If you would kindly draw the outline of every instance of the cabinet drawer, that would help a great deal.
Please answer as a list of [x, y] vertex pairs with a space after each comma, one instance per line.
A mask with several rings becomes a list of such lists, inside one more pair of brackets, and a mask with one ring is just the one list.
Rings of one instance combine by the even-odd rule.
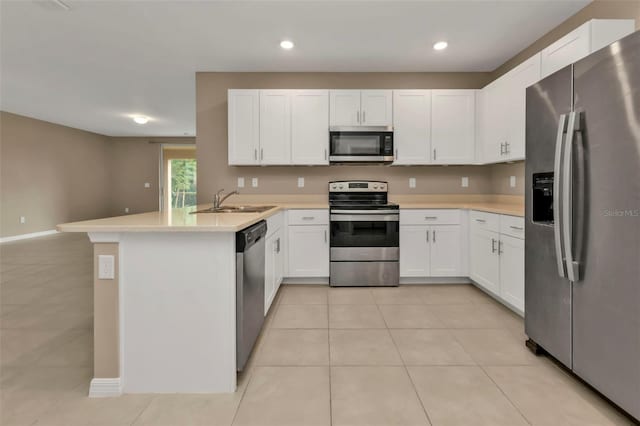
[[267, 237], [271, 236], [275, 232], [283, 227], [284, 223], [284, 213], [281, 211], [271, 216], [266, 219], [267, 225]]
[[460, 224], [460, 211], [457, 209], [410, 209], [401, 209], [400, 214], [400, 221], [401, 225], [424, 225], [422, 224], [431, 225], [431, 224], [438, 225], [451, 225]]
[[502, 215], [500, 217], [500, 233], [512, 236], [516, 238], [524, 239], [524, 218], [516, 216]]
[[482, 229], [495, 232], [499, 232], [500, 227], [499, 220], [499, 215], [495, 214], [473, 210], [470, 213], [470, 230], [477, 230]]
[[329, 223], [329, 211], [325, 209], [315, 209], [313, 210], [289, 210], [288, 215], [289, 221], [289, 225], [325, 225]]

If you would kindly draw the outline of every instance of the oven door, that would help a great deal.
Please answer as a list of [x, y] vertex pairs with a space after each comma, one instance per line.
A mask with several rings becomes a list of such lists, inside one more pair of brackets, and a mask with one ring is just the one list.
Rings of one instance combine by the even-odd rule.
[[330, 131], [330, 155], [329, 159], [331, 163], [348, 163], [352, 162], [377, 163], [388, 163], [393, 161], [393, 132], [389, 131], [367, 130], [360, 129], [356, 130], [334, 130]]
[[394, 261], [399, 259], [399, 210], [377, 211], [358, 210], [352, 211], [344, 210], [331, 212], [330, 231], [331, 261]]

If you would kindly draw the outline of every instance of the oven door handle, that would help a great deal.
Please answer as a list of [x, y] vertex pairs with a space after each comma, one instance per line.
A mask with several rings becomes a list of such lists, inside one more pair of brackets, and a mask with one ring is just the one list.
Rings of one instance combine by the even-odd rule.
[[373, 222], [399, 222], [399, 214], [335, 214], [331, 214], [330, 219], [333, 222], [358, 222], [362, 221]]
[[370, 215], [386, 215], [390, 214], [399, 215], [399, 209], [392, 210], [394, 209], [384, 210], [346, 210], [348, 209], [342, 210], [343, 209], [337, 210], [330, 210], [331, 215], [338, 214], [365, 215], [363, 214]]

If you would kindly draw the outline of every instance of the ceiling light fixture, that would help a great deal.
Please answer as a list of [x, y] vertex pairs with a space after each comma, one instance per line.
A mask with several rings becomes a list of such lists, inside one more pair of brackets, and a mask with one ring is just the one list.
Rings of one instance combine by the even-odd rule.
[[289, 50], [293, 48], [294, 47], [294, 43], [292, 41], [288, 40], [284, 40], [280, 42], [280, 47], [284, 49]]
[[438, 41], [440, 42], [436, 42], [433, 46], [434, 50], [439, 50], [437, 51], [443, 50], [447, 48], [448, 44], [446, 41]]
[[143, 116], [134, 116], [133, 119], [134, 122], [138, 124], [145, 124], [149, 121], [149, 117]]

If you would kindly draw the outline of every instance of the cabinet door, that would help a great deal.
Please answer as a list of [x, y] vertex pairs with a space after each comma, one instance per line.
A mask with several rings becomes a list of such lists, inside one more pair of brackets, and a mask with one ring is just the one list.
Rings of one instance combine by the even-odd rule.
[[328, 225], [312, 225], [310, 226], [288, 226], [288, 233], [289, 273], [291, 277], [329, 277], [329, 252], [328, 229]]
[[360, 115], [360, 90], [332, 90], [330, 93], [330, 126], [355, 126], [360, 125], [361, 116]]
[[499, 237], [497, 233], [480, 229], [476, 230], [470, 232], [470, 246], [469, 261], [470, 277], [481, 286], [490, 292], [499, 295], [499, 260], [498, 249]]
[[393, 113], [392, 90], [363, 90], [361, 93], [361, 117], [360, 124], [364, 126], [390, 126], [393, 122]]
[[265, 239], [265, 287], [264, 296], [265, 300], [264, 303], [264, 314], [267, 314], [275, 295], [276, 288], [275, 273], [276, 253], [275, 249], [276, 245], [274, 234]]
[[431, 139], [433, 164], [469, 164], [474, 162], [475, 136], [475, 90], [432, 90], [432, 118], [431, 122], [432, 134]]
[[287, 90], [260, 90], [260, 150], [259, 154], [260, 164], [277, 164], [286, 165], [291, 163], [290, 159], [291, 147], [291, 91]]
[[504, 235], [500, 235], [500, 296], [509, 303], [521, 311], [524, 311], [524, 240]]
[[228, 90], [228, 165], [251, 165], [258, 164], [259, 134], [259, 90]]
[[461, 276], [461, 263], [462, 253], [461, 230], [459, 225], [444, 225], [440, 226], [430, 226], [431, 234], [430, 265], [430, 276], [438, 277], [455, 276]]
[[590, 27], [588, 23], [575, 29], [546, 48], [541, 51], [541, 73], [543, 78], [569, 65], [586, 56], [590, 53]]
[[521, 64], [505, 76], [506, 89], [504, 93], [505, 105], [505, 113], [503, 118], [503, 122], [506, 127], [506, 138], [507, 146], [505, 152], [505, 160], [520, 160], [525, 158], [525, 133], [526, 111], [526, 88], [540, 80], [540, 55], [539, 53]]
[[284, 276], [284, 267], [285, 263], [284, 258], [284, 229], [280, 229], [274, 234], [275, 238], [275, 259], [274, 268], [275, 286], [274, 297], [277, 292], [283, 280]]
[[404, 225], [400, 227], [400, 277], [424, 277], [429, 276], [429, 247], [430, 235], [428, 226]]
[[395, 151], [394, 164], [406, 165], [411, 164], [429, 164], [431, 148], [430, 140], [431, 132], [431, 92], [427, 90], [395, 90], [393, 94], [393, 108], [394, 144]]
[[483, 122], [481, 126], [482, 130], [481, 148], [480, 150], [483, 163], [492, 163], [499, 162], [504, 160], [504, 152], [503, 147], [507, 137], [506, 133], [505, 116], [505, 88], [502, 80], [498, 80], [483, 89], [483, 93], [482, 114]]
[[321, 165], [328, 164], [328, 153], [329, 103], [329, 95], [327, 90], [295, 90], [292, 96], [292, 132], [291, 149], [292, 165]]

